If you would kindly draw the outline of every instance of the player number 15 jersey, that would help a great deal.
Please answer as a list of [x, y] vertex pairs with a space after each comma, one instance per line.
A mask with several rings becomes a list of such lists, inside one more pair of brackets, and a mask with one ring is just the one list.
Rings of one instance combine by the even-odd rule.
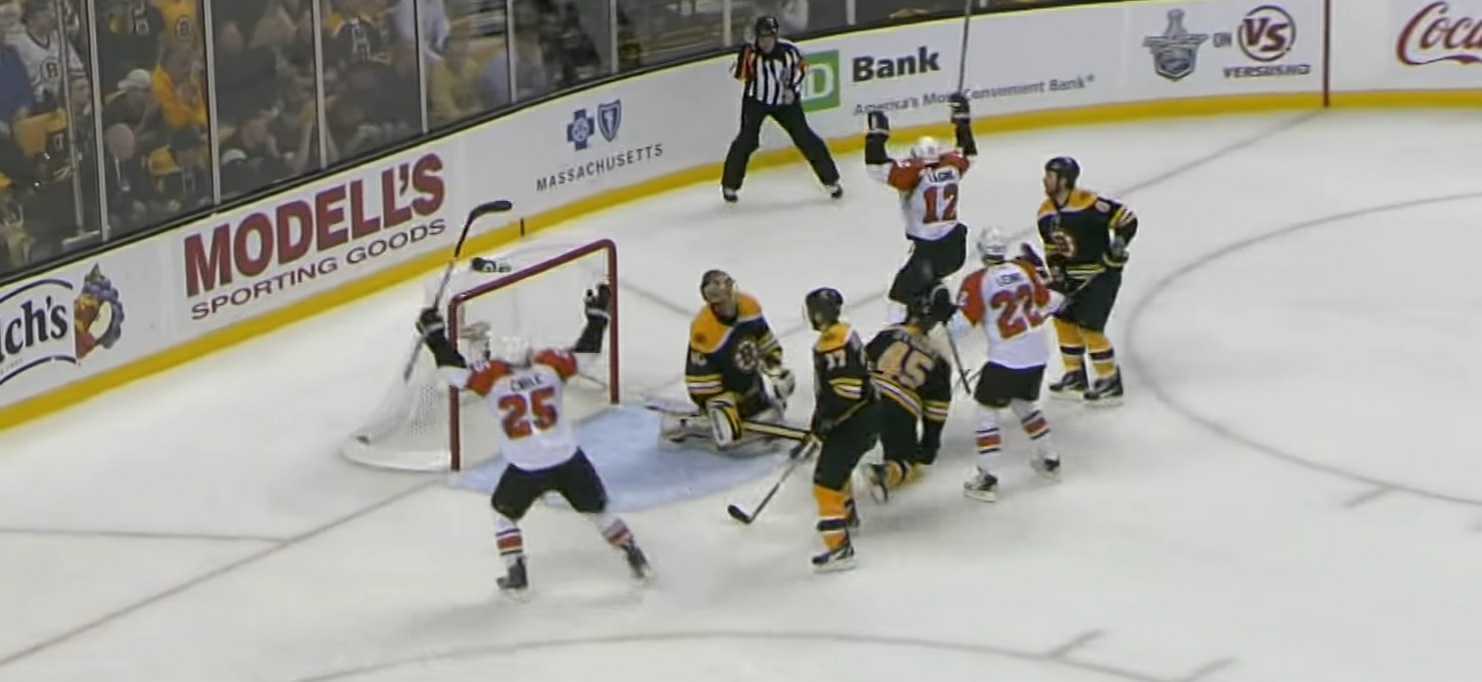
[[958, 298], [959, 310], [970, 324], [983, 327], [989, 343], [989, 362], [1008, 368], [1019, 369], [1044, 365], [1048, 363], [1050, 353], [1045, 325], [1058, 305], [1060, 295], [1048, 289], [1032, 269], [1016, 262], [1006, 262], [975, 271], [963, 281]]

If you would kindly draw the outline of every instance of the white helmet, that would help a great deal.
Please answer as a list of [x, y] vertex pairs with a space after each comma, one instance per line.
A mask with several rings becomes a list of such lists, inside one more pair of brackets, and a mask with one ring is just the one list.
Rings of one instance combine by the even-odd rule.
[[978, 235], [975, 244], [979, 256], [983, 263], [987, 264], [1004, 262], [1007, 257], [1007, 240], [996, 227], [988, 227], [981, 230]]
[[491, 346], [490, 357], [492, 361], [502, 362], [512, 366], [521, 367], [529, 366], [531, 362], [532, 349], [529, 341], [521, 337], [511, 337], [498, 338]]
[[933, 163], [939, 160], [943, 152], [941, 145], [935, 138], [928, 136], [924, 136], [919, 139], [911, 149], [910, 153], [913, 159], [929, 163]]

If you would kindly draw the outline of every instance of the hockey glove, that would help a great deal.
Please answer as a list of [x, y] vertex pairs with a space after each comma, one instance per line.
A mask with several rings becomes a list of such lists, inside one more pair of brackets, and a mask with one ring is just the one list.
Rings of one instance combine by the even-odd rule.
[[586, 291], [584, 298], [584, 305], [585, 313], [588, 319], [597, 318], [604, 320], [610, 320], [611, 287], [604, 278]]
[[949, 101], [951, 113], [951, 120], [955, 123], [963, 123], [970, 122], [971, 118], [970, 105], [967, 97], [964, 93], [958, 92], [949, 96]]
[[882, 135], [888, 138], [890, 133], [890, 125], [887, 115], [881, 111], [870, 111], [867, 116], [867, 134], [872, 135]]
[[1127, 243], [1126, 239], [1121, 235], [1116, 235], [1111, 242], [1104, 260], [1107, 265], [1113, 267], [1118, 268], [1124, 266], [1128, 260]]
[[435, 334], [444, 333], [446, 329], [446, 325], [439, 311], [435, 308], [430, 307], [422, 310], [415, 325], [418, 333], [424, 340]]

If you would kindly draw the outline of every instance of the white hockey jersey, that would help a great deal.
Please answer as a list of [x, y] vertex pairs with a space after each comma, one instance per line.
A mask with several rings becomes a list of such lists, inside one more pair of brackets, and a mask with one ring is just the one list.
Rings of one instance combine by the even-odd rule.
[[470, 390], [483, 397], [499, 423], [495, 446], [509, 464], [528, 471], [544, 469], [562, 464], [574, 456], [578, 448], [575, 432], [564, 410], [564, 391], [566, 382], [578, 372], [577, 359], [568, 351], [549, 349], [536, 353], [529, 368], [516, 368], [501, 362], [476, 363], [472, 369], [446, 367], [439, 369], [446, 380], [456, 388]]
[[5, 39], [18, 53], [26, 67], [34, 97], [38, 102], [51, 97], [59, 106], [61, 101], [61, 87], [64, 82], [62, 68], [63, 53], [65, 49], [68, 73], [72, 78], [82, 77], [86, 74], [76, 51], [70, 44], [59, 40], [55, 34], [39, 37], [32, 36], [28, 31], [23, 30], [9, 33]]
[[1033, 268], [1015, 260], [977, 270], [963, 279], [958, 298], [959, 309], [966, 322], [974, 326], [982, 325], [988, 340], [990, 363], [1014, 369], [1047, 365], [1050, 355], [1049, 341], [1044, 327], [1062, 300], [1061, 295], [1048, 289]]
[[959, 223], [957, 213], [960, 182], [971, 166], [970, 160], [957, 151], [951, 151], [942, 155], [936, 163], [926, 163], [915, 159], [894, 161], [889, 164], [876, 164], [868, 167], [869, 174], [876, 179], [900, 191], [902, 211], [908, 236], [923, 240], [934, 241], [945, 236]]

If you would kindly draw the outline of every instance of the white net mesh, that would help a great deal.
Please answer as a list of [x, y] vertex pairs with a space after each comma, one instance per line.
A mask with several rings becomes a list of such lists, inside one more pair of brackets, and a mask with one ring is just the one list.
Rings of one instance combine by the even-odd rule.
[[[459, 350], [470, 363], [486, 356], [494, 339], [511, 336], [526, 338], [534, 348], [573, 348], [586, 325], [583, 296], [599, 282], [608, 282], [615, 298], [617, 286], [609, 269], [611, 247], [606, 242], [588, 245], [550, 244], [521, 247], [485, 258], [487, 272], [462, 267], [453, 273], [445, 299], [456, 311]], [[474, 393], [460, 392], [458, 419], [450, 417], [450, 391], [439, 375], [430, 351], [420, 350], [411, 378], [404, 383], [398, 366], [385, 396], [368, 421], [345, 441], [340, 452], [351, 460], [376, 467], [428, 471], [445, 470], [459, 460], [464, 467], [495, 455], [493, 447], [497, 419]], [[608, 334], [602, 334], [600, 354], [579, 354], [581, 373], [566, 388], [564, 414], [579, 420], [609, 404], [613, 363]], [[428, 282], [423, 305], [432, 304], [441, 275]], [[456, 420], [460, 444], [455, 453], [450, 436]]]

